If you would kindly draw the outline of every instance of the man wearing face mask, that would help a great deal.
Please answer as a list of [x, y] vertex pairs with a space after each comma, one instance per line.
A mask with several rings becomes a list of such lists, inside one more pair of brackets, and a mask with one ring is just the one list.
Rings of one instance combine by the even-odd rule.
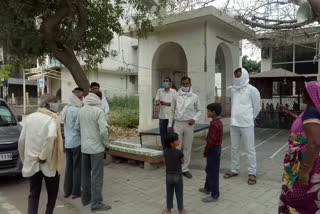
[[64, 186], [64, 197], [68, 198], [71, 194], [73, 199], [80, 197], [81, 191], [81, 139], [80, 130], [76, 129], [75, 126], [79, 113], [80, 108], [83, 106], [82, 100], [84, 96], [84, 90], [81, 88], [75, 88], [72, 93], [69, 99], [69, 104], [65, 108], [65, 113], [63, 116], [64, 126], [65, 142], [66, 164]]
[[[169, 131], [175, 131], [179, 135], [179, 139], [181, 143], [180, 146], [184, 154], [184, 162], [182, 166], [182, 171], [184, 176], [188, 178], [192, 178], [191, 174], [188, 167], [190, 163], [192, 146], [194, 133], [194, 127], [195, 121], [199, 120], [201, 115], [201, 110], [200, 101], [198, 96], [192, 92], [191, 83], [191, 79], [188, 77], [183, 77], [181, 80], [181, 87], [176, 95], [172, 101], [171, 108], [171, 112], [169, 120]], [[173, 123], [174, 119], [174, 130], [172, 129]]]
[[42, 186], [42, 181], [44, 178], [48, 195], [48, 200], [46, 214], [52, 214], [55, 206], [59, 188], [59, 179], [62, 168], [63, 160], [63, 143], [59, 118], [56, 113], [61, 108], [54, 96], [47, 94], [45, 94], [40, 97], [39, 108], [36, 112], [27, 116], [20, 135], [18, 147], [21, 160], [23, 164], [22, 173], [24, 177], [30, 177], [30, 193], [28, 203], [28, 214], [33, 214], [38, 213], [39, 199]]
[[163, 81], [162, 88], [158, 89], [155, 100], [156, 104], [156, 105], [160, 106], [159, 121], [159, 127], [161, 139], [161, 143], [164, 151], [166, 147], [165, 144], [164, 140], [167, 134], [168, 129], [168, 125], [170, 114], [171, 103], [174, 96], [175, 96], [176, 92], [175, 90], [171, 88], [171, 80], [168, 76]]
[[259, 113], [261, 109], [260, 100], [260, 93], [256, 88], [249, 84], [249, 75], [246, 69], [242, 68], [239, 68], [234, 71], [234, 77], [232, 89], [232, 101], [231, 124], [230, 132], [231, 138], [231, 157], [232, 161], [231, 166], [231, 171], [227, 172], [224, 176], [225, 179], [228, 179], [238, 175], [240, 168], [240, 145], [244, 145], [247, 149], [249, 164], [248, 169], [249, 175], [248, 180], [248, 184], [252, 185], [256, 184], [256, 158], [254, 128], [254, 122]]

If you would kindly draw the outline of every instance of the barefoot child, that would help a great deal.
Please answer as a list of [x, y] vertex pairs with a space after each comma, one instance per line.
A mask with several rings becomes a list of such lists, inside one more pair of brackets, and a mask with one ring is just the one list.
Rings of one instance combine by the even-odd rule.
[[181, 165], [183, 162], [183, 158], [184, 156], [181, 150], [175, 148], [179, 146], [180, 142], [178, 138], [178, 134], [174, 133], [169, 133], [165, 138], [165, 144], [167, 148], [165, 152], [166, 174], [166, 180], [167, 202], [167, 209], [162, 214], [171, 214], [171, 210], [173, 207], [173, 199], [174, 191], [176, 194], [177, 202], [179, 214], [184, 214], [183, 201], [183, 182]]
[[210, 123], [209, 129], [207, 137], [207, 143], [204, 151], [204, 155], [207, 159], [206, 172], [207, 173], [206, 180], [204, 187], [199, 189], [199, 191], [208, 195], [211, 195], [201, 200], [205, 203], [216, 202], [218, 199], [220, 194], [219, 191], [219, 172], [220, 166], [221, 146], [223, 138], [223, 125], [218, 117], [221, 112], [221, 105], [217, 103], [212, 103], [207, 106], [207, 116], [213, 120]]

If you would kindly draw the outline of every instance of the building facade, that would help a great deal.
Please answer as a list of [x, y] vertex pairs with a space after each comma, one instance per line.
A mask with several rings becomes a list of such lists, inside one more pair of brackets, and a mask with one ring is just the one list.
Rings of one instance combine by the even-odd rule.
[[202, 108], [202, 115], [201, 119], [198, 123], [207, 123], [206, 108], [207, 104], [213, 102], [218, 99], [223, 105], [224, 109], [229, 108], [226, 104], [230, 102], [230, 92], [226, 87], [232, 85], [233, 71], [237, 68], [241, 66], [241, 40], [252, 37], [253, 33], [246, 27], [229, 16], [212, 7], [207, 7], [167, 17], [163, 22], [161, 26], [156, 26], [155, 32], [151, 33], [147, 39], [139, 39], [138, 60], [139, 83], [140, 121], [140, 129], [148, 129], [152, 127], [156, 127], [158, 122], [154, 115], [154, 100], [157, 90], [161, 85], [162, 79], [168, 75], [179, 89], [180, 85], [180, 80], [182, 76], [189, 76], [192, 80], [192, 84], [193, 92], [199, 95]]

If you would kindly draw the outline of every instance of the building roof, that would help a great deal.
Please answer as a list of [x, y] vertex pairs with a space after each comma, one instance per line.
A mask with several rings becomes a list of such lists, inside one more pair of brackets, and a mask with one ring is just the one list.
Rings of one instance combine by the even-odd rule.
[[250, 75], [250, 78], [292, 78], [303, 77], [303, 76], [286, 70], [281, 68], [276, 68], [278, 69], [273, 69], [269, 71], [259, 73], [255, 73]]
[[[153, 21], [153, 26], [157, 29], [155, 30], [160, 30], [166, 26], [177, 24], [188, 21], [193, 19], [206, 18], [206, 16], [210, 20], [222, 23], [232, 28], [238, 32], [243, 38], [245, 38], [249, 39], [255, 37], [255, 32], [237, 20], [225, 13], [220, 10], [219, 10], [214, 7], [210, 6], [211, 7], [207, 7], [189, 11], [165, 17], [163, 21], [159, 25], [159, 21]], [[125, 30], [125, 35], [128, 36], [136, 37], [136, 35], [132, 35], [128, 29]]]
[[293, 43], [298, 44], [303, 44], [308, 43], [315, 42], [315, 36], [316, 34], [320, 34], [320, 27], [316, 27], [312, 26], [314, 27], [309, 27], [297, 29], [283, 30], [276, 31], [258, 34], [256, 34], [257, 42], [258, 40], [257, 45], [262, 46], [281, 46], [292, 45]]

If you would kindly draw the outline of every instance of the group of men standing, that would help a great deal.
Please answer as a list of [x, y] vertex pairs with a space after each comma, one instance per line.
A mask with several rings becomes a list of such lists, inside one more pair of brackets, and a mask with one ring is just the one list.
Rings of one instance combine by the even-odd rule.
[[38, 214], [39, 199], [41, 191], [41, 184], [43, 179], [45, 180], [48, 194], [48, 200], [46, 214], [52, 214], [54, 209], [59, 188], [59, 181], [62, 170], [63, 158], [63, 146], [65, 147], [66, 158], [66, 162], [64, 186], [64, 197], [70, 197], [74, 199], [81, 197], [82, 203], [85, 206], [91, 204], [91, 212], [110, 210], [112, 206], [104, 205], [102, 193], [103, 185], [103, 164], [105, 148], [107, 144], [108, 136], [108, 132], [107, 115], [109, 111], [108, 103], [100, 90], [100, 84], [93, 82], [90, 86], [90, 92], [86, 97], [83, 88], [75, 88], [72, 93], [69, 99], [69, 104], [63, 108], [61, 118], [64, 123], [65, 145], [63, 143], [60, 123], [61, 121], [57, 114], [61, 109], [55, 97], [48, 94], [41, 96], [38, 111], [26, 117], [19, 141], [19, 151], [23, 166], [22, 172], [24, 177], [30, 177], [31, 183], [28, 204], [28, 214]]
[[[164, 139], [168, 132], [175, 132], [179, 135], [179, 139], [181, 143], [179, 147], [184, 152], [184, 162], [182, 166], [183, 175], [188, 178], [192, 178], [192, 175], [189, 171], [189, 164], [190, 164], [195, 122], [201, 118], [201, 107], [199, 98], [192, 90], [192, 83], [190, 77], [182, 77], [180, 90], [176, 91], [170, 87], [172, 83], [170, 77], [164, 78], [162, 88], [158, 89], [155, 100], [156, 104], [160, 106], [159, 121], [159, 126], [161, 138], [161, 142], [164, 150], [166, 149]], [[246, 69], [239, 68], [234, 71], [233, 85], [231, 87], [232, 110], [231, 115], [230, 133], [231, 137], [231, 160], [232, 158], [231, 170], [224, 175], [225, 180], [238, 175], [240, 168], [240, 146], [244, 145], [247, 150], [249, 162], [248, 171], [249, 171], [248, 184], [252, 185], [256, 183], [256, 154], [255, 149], [254, 122], [261, 109], [260, 102], [260, 93], [256, 88], [249, 84], [249, 75]]]
[[[83, 89], [75, 88], [70, 96], [69, 103], [63, 110], [62, 117], [64, 124], [66, 163], [64, 187], [64, 197], [80, 198], [84, 206], [91, 204], [91, 211], [100, 211], [112, 209], [103, 203], [102, 191], [103, 187], [103, 160], [108, 137], [107, 113], [109, 112], [109, 107], [105, 97], [103, 96], [98, 83], [91, 83], [90, 92], [86, 97]], [[42, 180], [45, 179], [48, 195], [48, 201], [46, 214], [52, 214], [54, 209], [59, 187], [59, 178], [62, 170], [63, 156], [63, 143], [59, 118], [57, 114], [60, 110], [56, 98], [50, 95], [46, 94], [41, 97], [38, 111], [26, 117], [19, 141], [19, 151], [23, 165], [22, 176], [31, 178], [30, 191], [28, 206], [28, 214], [37, 214]], [[189, 170], [194, 132], [195, 122], [201, 118], [200, 98], [192, 90], [192, 83], [190, 77], [182, 77], [181, 82], [181, 88], [177, 91], [171, 88], [172, 84], [171, 79], [167, 77], [163, 81], [162, 87], [157, 91], [156, 104], [160, 106], [159, 125], [162, 147], [166, 149], [164, 140], [168, 132], [176, 132], [181, 143], [178, 148], [184, 152], [184, 161], [182, 165], [182, 172], [184, 176], [191, 179], [192, 175]], [[248, 72], [242, 68], [235, 70], [232, 91], [231, 136], [231, 171], [223, 175], [226, 179], [237, 176], [239, 172], [240, 153], [239, 148], [241, 144], [246, 145], [248, 152], [249, 165], [248, 169], [249, 173], [248, 184], [256, 184], [256, 157], [254, 139], [254, 121], [260, 110], [260, 95], [257, 89], [250, 85]]]

